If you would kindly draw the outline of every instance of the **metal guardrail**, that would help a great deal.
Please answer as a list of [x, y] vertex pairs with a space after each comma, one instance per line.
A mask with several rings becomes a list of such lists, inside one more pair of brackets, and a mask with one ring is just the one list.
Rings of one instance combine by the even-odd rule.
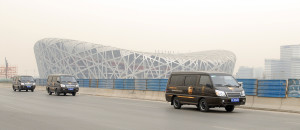
[[[140, 90], [159, 91], [165, 91], [167, 85], [168, 79], [77, 79], [78, 82], [79, 80], [79, 85], [80, 87], [91, 88], [95, 88], [114, 89], [133, 90]], [[36, 79], [36, 84], [39, 86], [46, 86], [47, 82], [46, 79]]]

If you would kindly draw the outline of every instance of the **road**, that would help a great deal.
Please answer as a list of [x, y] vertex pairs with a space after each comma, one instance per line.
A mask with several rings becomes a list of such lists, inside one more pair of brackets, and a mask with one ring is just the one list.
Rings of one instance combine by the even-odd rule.
[[184, 106], [179, 110], [175, 110], [172, 106], [165, 102], [151, 101], [128, 99], [123, 99], [112, 97], [93, 96], [80, 94], [74, 97], [70, 95], [66, 96], [58, 96], [48, 95], [45, 91], [25, 92], [14, 92], [8, 85], [0, 84], [0, 130], [54, 130], [58, 129], [87, 130], [112, 130], [116, 129], [129, 130], [172, 130], [177, 130], [184, 129], [188, 130], [199, 129], [224, 130], [255, 129], [283, 129], [281, 130], [293, 129], [298, 130], [300, 127], [300, 114], [291, 113], [275, 112], [257, 110], [237, 109], [233, 113], [228, 113], [223, 109], [213, 109], [209, 112], [205, 113], [197, 111], [194, 106]]

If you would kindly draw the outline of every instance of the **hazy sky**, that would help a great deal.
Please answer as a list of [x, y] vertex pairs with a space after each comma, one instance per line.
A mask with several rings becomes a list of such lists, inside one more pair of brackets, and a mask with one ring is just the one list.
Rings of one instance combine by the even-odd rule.
[[279, 58], [280, 46], [290, 44], [300, 44], [300, 0], [283, 0], [279, 1], [273, 0], [104, 0], [0, 0], [0, 65], [4, 64], [4, 57], [8, 58], [9, 63], [19, 67], [19, 74], [32, 74], [37, 73], [37, 70], [33, 47], [36, 41], [45, 38], [64, 38], [84, 41], [133, 50], [152, 52], [156, 50], [165, 50], [179, 52], [188, 52], [220, 49], [225, 50], [229, 50], [235, 53], [237, 57], [236, 71], [239, 66], [264, 67], [264, 58]]

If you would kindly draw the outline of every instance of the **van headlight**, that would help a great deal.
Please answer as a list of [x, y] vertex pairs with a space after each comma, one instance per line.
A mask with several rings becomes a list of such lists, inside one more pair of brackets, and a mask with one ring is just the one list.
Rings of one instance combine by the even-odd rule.
[[244, 89], [241, 93], [241, 96], [245, 96], [245, 92]]
[[33, 83], [33, 85], [36, 85], [36, 83]]
[[75, 86], [75, 87], [79, 87], [79, 84], [78, 84], [76, 85]]
[[67, 86], [63, 84], [59, 85], [62, 87], [66, 87]]
[[21, 85], [25, 85], [25, 83], [21, 83]]
[[224, 91], [216, 90], [215, 91], [216, 95], [218, 96], [225, 97], [226, 95]]

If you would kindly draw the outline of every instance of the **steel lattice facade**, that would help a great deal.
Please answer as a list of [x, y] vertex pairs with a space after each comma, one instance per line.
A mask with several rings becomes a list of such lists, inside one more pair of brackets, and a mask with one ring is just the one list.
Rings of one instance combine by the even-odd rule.
[[236, 60], [236, 56], [231, 52], [223, 50], [213, 51], [208, 51], [179, 54], [172, 54], [150, 53], [133, 51], [107, 46], [80, 41], [63, 39], [47, 38], [39, 41], [35, 44], [34, 49], [35, 54], [40, 77], [41, 78], [45, 78], [50, 74], [58, 73], [74, 75], [76, 78], [87, 79], [159, 79], [168, 78], [171, 72], [178, 71], [214, 71], [232, 74], [233, 72]]

